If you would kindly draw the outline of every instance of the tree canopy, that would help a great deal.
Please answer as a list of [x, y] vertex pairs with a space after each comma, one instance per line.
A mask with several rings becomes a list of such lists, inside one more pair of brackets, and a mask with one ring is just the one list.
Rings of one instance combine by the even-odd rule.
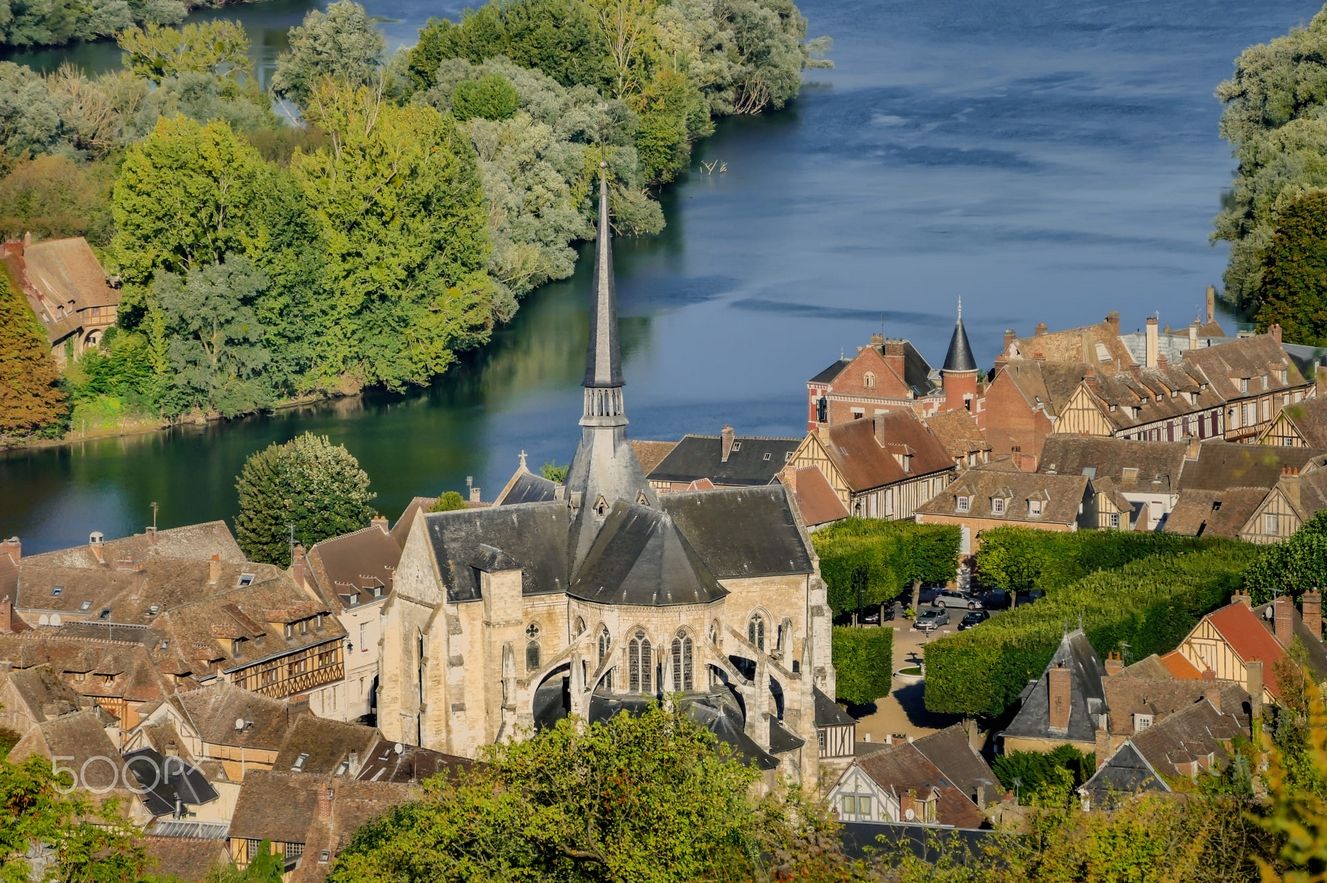
[[352, 0], [336, 0], [323, 11], [314, 9], [307, 14], [302, 24], [289, 31], [289, 51], [279, 56], [271, 87], [275, 93], [289, 98], [302, 106], [311, 98], [316, 84], [325, 77], [350, 86], [368, 86], [379, 76], [378, 62], [384, 48], [384, 40], [363, 7]]
[[65, 398], [59, 386], [59, 373], [51, 354], [46, 335], [26, 301], [4, 272], [0, 269], [0, 440], [21, 440], [58, 422], [65, 414]]

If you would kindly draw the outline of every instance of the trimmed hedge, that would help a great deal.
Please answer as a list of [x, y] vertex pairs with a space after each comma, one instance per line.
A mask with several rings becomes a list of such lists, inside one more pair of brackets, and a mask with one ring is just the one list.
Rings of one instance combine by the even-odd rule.
[[886, 627], [871, 627], [865, 628], [834, 626], [832, 638], [832, 660], [837, 672], [836, 683], [836, 698], [852, 704], [865, 704], [887, 695], [890, 691], [892, 676], [892, 645], [893, 629]]
[[1208, 540], [1167, 534], [1092, 530], [1060, 533], [1029, 528], [999, 527], [982, 533], [981, 548], [976, 557], [976, 578], [981, 585], [1012, 591], [1040, 588], [1056, 588], [1076, 582], [1096, 571], [1118, 569], [1135, 560], [1158, 554], [1176, 554], [1206, 548]]
[[1204, 549], [1177, 555], [1160, 554], [1130, 562], [1120, 569], [1099, 571], [1063, 588], [1051, 588], [1043, 600], [1003, 613], [976, 628], [945, 637], [927, 646], [925, 706], [933, 712], [997, 716], [1015, 701], [1028, 681], [1040, 677], [1067, 629], [1075, 628], [1080, 621], [1097, 652], [1123, 650], [1128, 661], [1173, 649], [1202, 616], [1226, 602], [1233, 591], [1241, 586], [1244, 570], [1249, 564], [1251, 547], [1235, 540], [1204, 540]]
[[946, 582], [954, 576], [960, 540], [960, 528], [950, 525], [928, 525], [911, 522], [850, 518], [812, 534], [812, 542], [820, 561], [820, 572], [827, 585], [829, 606], [837, 614], [883, 604], [894, 598], [914, 582]]

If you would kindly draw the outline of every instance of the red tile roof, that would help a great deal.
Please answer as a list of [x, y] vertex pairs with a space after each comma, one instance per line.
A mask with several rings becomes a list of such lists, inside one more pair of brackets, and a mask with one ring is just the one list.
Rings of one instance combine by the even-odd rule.
[[831, 486], [821, 470], [816, 466], [794, 469], [792, 492], [805, 524], [810, 528], [849, 517], [849, 512]]
[[1165, 654], [1160, 657], [1160, 662], [1173, 677], [1182, 680], [1197, 680], [1203, 677], [1202, 673], [1177, 650]]
[[1243, 662], [1258, 660], [1263, 662], [1263, 675], [1265, 687], [1274, 696], [1279, 696], [1280, 691], [1274, 664], [1285, 656], [1285, 650], [1251, 610], [1241, 602], [1236, 601], [1209, 615], [1208, 620]]

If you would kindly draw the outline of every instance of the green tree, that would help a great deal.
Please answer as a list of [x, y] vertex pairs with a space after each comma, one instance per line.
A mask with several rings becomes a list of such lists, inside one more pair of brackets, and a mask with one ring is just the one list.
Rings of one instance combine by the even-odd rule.
[[1314, 190], [1294, 199], [1278, 213], [1275, 230], [1269, 243], [1262, 253], [1262, 271], [1256, 297], [1259, 304], [1257, 319], [1259, 326], [1265, 328], [1275, 323], [1280, 325], [1285, 339], [1312, 345], [1327, 345], [1327, 190]]
[[303, 107], [312, 94], [314, 86], [326, 76], [349, 86], [370, 85], [378, 77], [378, 64], [384, 48], [383, 37], [361, 5], [351, 0], [335, 0], [325, 11], [315, 10], [309, 12], [301, 25], [289, 30], [289, 51], [279, 56], [272, 80], [272, 90]]
[[26, 301], [4, 272], [0, 270], [0, 439], [22, 439], [55, 426], [65, 415], [64, 396], [58, 385], [61, 377], [52, 358], [46, 334]]
[[513, 86], [500, 74], [486, 74], [472, 80], [463, 80], [454, 87], [451, 98], [452, 111], [457, 120], [463, 121], [475, 118], [490, 120], [504, 120], [513, 116], [519, 108], [519, 96]]
[[106, 245], [112, 232], [110, 192], [115, 170], [109, 162], [80, 164], [63, 155], [47, 154], [18, 161], [11, 171], [0, 180], [0, 237], [18, 238], [28, 231], [37, 239], [83, 236], [96, 245]]
[[339, 855], [328, 879], [333, 883], [371, 879], [463, 880], [666, 881], [781, 879], [843, 879], [832, 872], [844, 864], [824, 810], [792, 791], [761, 799], [751, 796], [758, 772], [733, 760], [723, 745], [681, 713], [654, 706], [639, 715], [619, 714], [594, 725], [568, 718], [530, 739], [495, 745], [484, 755], [485, 764], [460, 777], [431, 780], [424, 801], [401, 807], [361, 829]]
[[1246, 586], [1253, 601], [1259, 604], [1266, 603], [1279, 594], [1298, 599], [1308, 588], [1327, 586], [1327, 510], [1316, 514], [1299, 528], [1293, 536], [1284, 542], [1264, 547], [1245, 573]]
[[49, 760], [32, 756], [19, 764], [0, 760], [0, 879], [16, 881], [30, 880], [29, 849], [50, 849], [54, 872], [46, 878], [70, 881], [112, 881], [138, 879], [145, 869], [146, 857], [137, 832], [123, 817], [113, 799], [99, 807], [76, 794], [62, 794], [64, 785], [53, 771]]
[[1003, 754], [995, 758], [992, 767], [1005, 790], [1016, 793], [1020, 804], [1031, 805], [1044, 795], [1047, 788], [1060, 786], [1059, 771], [1068, 771], [1070, 788], [1078, 788], [1091, 777], [1095, 770], [1096, 759], [1093, 754], [1080, 752], [1072, 746], [1066, 744], [1055, 747], [1051, 752], [1017, 751]]
[[453, 491], [447, 491], [440, 495], [429, 508], [428, 512], [443, 512], [461, 510], [467, 508], [467, 504], [465, 499], [459, 492]]
[[482, 190], [472, 148], [458, 133], [453, 122], [427, 106], [395, 107], [367, 89], [346, 89], [324, 81], [305, 112], [310, 122], [335, 136], [334, 146], [309, 153], [297, 152], [291, 161], [321, 238], [329, 298], [329, 329], [315, 356], [314, 374], [326, 383], [339, 376], [396, 389], [440, 375], [453, 361], [455, 352], [486, 341], [494, 324], [494, 305], [499, 293], [484, 270], [489, 253]]
[[19, 157], [32, 153], [44, 152], [55, 144], [61, 135], [61, 122], [58, 108], [47, 90], [42, 78], [27, 67], [0, 61], [0, 151]]
[[236, 482], [240, 510], [236, 520], [236, 536], [241, 547], [251, 560], [289, 566], [292, 529], [294, 541], [309, 547], [318, 541], [358, 530], [368, 523], [374, 512], [369, 503], [377, 496], [370, 490], [369, 479], [353, 456], [342, 446], [332, 444], [328, 437], [305, 433], [288, 442], [272, 445], [248, 457]]
[[251, 412], [271, 405], [274, 393], [263, 372], [271, 360], [253, 307], [268, 284], [266, 279], [247, 257], [231, 254], [224, 262], [194, 268], [183, 278], [167, 272], [155, 277], [151, 294], [162, 315], [169, 340], [169, 357], [174, 380], [168, 410], [174, 413], [195, 409], [213, 410], [227, 418]]
[[540, 466], [540, 475], [545, 478], [558, 483], [565, 483], [569, 472], [570, 464], [559, 464], [554, 461], [549, 461]]
[[893, 668], [892, 645], [893, 630], [887, 627], [865, 628], [834, 626], [832, 638], [832, 657], [836, 672], [836, 698], [857, 705], [873, 702], [889, 694]]
[[226, 81], [235, 89], [252, 87], [254, 79], [247, 34], [242, 24], [236, 21], [215, 20], [201, 23], [191, 23], [177, 29], [150, 23], [143, 27], [130, 27], [117, 36], [117, 41], [124, 54], [124, 66], [136, 74], [157, 83], [187, 73], [201, 73]]

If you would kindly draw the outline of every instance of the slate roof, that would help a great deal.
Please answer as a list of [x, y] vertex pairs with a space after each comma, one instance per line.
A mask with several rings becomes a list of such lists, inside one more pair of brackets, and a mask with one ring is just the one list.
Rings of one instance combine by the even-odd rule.
[[[241, 748], [279, 751], [289, 732], [302, 714], [308, 714], [307, 703], [292, 708], [288, 701], [275, 699], [223, 682], [217, 682], [203, 687], [171, 696], [168, 701], [179, 711], [185, 722], [202, 740], [211, 744]], [[236, 722], [242, 719], [246, 723], [242, 729], [236, 729]]]
[[178, 807], [195, 807], [215, 801], [219, 795], [199, 769], [177, 757], [166, 758], [153, 748], [149, 747], [127, 753], [124, 758], [125, 764], [138, 786], [140, 799], [152, 816], [162, 816], [174, 813]]
[[835, 492], [827, 479], [817, 466], [799, 468], [793, 471], [792, 493], [803, 521], [810, 528], [847, 518], [849, 513], [839, 496]]
[[808, 383], [821, 384], [829, 384], [850, 364], [852, 360], [847, 358], [841, 358], [836, 361], [809, 379]]
[[957, 787], [975, 801], [979, 788], [993, 799], [1000, 788], [999, 780], [980, 753], [970, 745], [967, 731], [962, 724], [956, 723], [944, 729], [915, 740], [912, 744]]
[[[915, 510], [918, 514], [990, 519], [1022, 524], [1076, 524], [1088, 487], [1088, 479], [1081, 475], [1061, 475], [1020, 472], [982, 466], [972, 468], [963, 473], [941, 493]], [[1041, 515], [1030, 515], [1028, 500], [1042, 500]], [[968, 512], [959, 512], [957, 499], [961, 496], [971, 497]], [[1004, 513], [996, 514], [993, 509], [992, 498], [1005, 499]]]
[[[910, 410], [896, 409], [864, 418], [821, 428], [817, 437], [834, 466], [853, 492], [863, 492], [934, 473], [953, 469], [954, 463], [944, 445]], [[906, 472], [895, 454], [911, 455], [910, 467]]]
[[[721, 686], [702, 694], [682, 695], [678, 700], [679, 708], [699, 725], [707, 729], [734, 751], [736, 757], [765, 771], [777, 769], [779, 760], [764, 750], [745, 733], [743, 709], [728, 690]], [[587, 718], [592, 723], [603, 721], [619, 713], [639, 714], [656, 702], [653, 696], [607, 695], [596, 692], [592, 695]]]
[[534, 473], [523, 467], [514, 474], [493, 504], [499, 506], [553, 501], [558, 498], [561, 485]]
[[428, 535], [450, 602], [459, 602], [480, 599], [478, 573], [511, 568], [522, 569], [524, 594], [532, 595], [567, 591], [570, 570], [568, 540], [571, 513], [564, 502], [515, 505], [429, 514], [425, 516]]
[[868, 859], [883, 852], [888, 853], [899, 843], [917, 858], [932, 863], [947, 855], [952, 855], [956, 852], [982, 856], [990, 838], [1002, 838], [1010, 836], [992, 830], [957, 828], [937, 832], [935, 826], [901, 823], [869, 822], [844, 822], [839, 826], [843, 852], [853, 859]]
[[380, 736], [370, 749], [357, 778], [370, 782], [393, 782], [403, 784], [417, 783], [443, 772], [453, 772], [465, 770], [474, 766], [476, 762], [468, 758], [443, 753], [416, 746], [393, 742]]
[[720, 580], [812, 572], [808, 541], [796, 519], [785, 489], [778, 484], [759, 488], [720, 489], [712, 491], [666, 494], [659, 499], [662, 510], [670, 516], [683, 536], [709, 571]]
[[[1320, 636], [1315, 635], [1304, 623], [1300, 611], [1291, 603], [1288, 608], [1292, 623], [1292, 632], [1303, 646], [1305, 653], [1305, 663], [1320, 681], [1327, 681], [1327, 649]], [[1253, 607], [1253, 614], [1269, 633], [1275, 634], [1273, 602]]]
[[924, 419], [924, 423], [931, 432], [941, 443], [950, 457], [957, 460], [965, 459], [969, 453], [978, 453], [991, 450], [991, 445], [978, 426], [971, 413], [963, 409], [954, 409], [939, 412]]
[[1119, 490], [1126, 492], [1178, 493], [1180, 478], [1185, 465], [1186, 443], [1145, 441], [1053, 434], [1046, 439], [1037, 471], [1046, 474], [1085, 475], [1094, 480], [1111, 479]]
[[619, 502], [614, 504], [568, 592], [573, 597], [601, 604], [636, 606], [662, 606], [708, 604], [723, 598], [728, 594], [692, 547], [680, 534], [667, 513], [640, 505]]
[[678, 443], [670, 441], [640, 440], [629, 439], [629, 444], [636, 456], [644, 473], [648, 476]]
[[818, 687], [813, 687], [813, 692], [815, 716], [815, 724], [817, 728], [848, 726], [855, 726], [856, 720], [849, 715], [833, 700]]
[[[1103, 682], [1105, 669], [1090, 642], [1081, 630], [1075, 630], [1065, 635], [1040, 678], [1030, 684], [1031, 689], [1026, 691], [1019, 711], [1004, 732], [1005, 737], [1031, 738], [1067, 742], [1094, 742], [1098, 715], [1104, 710]], [[1050, 701], [1048, 687], [1050, 670], [1061, 665], [1070, 670], [1070, 715], [1066, 733], [1052, 731], [1049, 724]]]
[[973, 801], [912, 742], [900, 742], [854, 761], [857, 767], [883, 789], [899, 797], [911, 792], [921, 797], [929, 795], [933, 788], [937, 794], [936, 811], [936, 824], [964, 828], [979, 828], [985, 821], [985, 817]]
[[975, 361], [962, 319], [960, 305], [960, 310], [943, 365], [943, 371], [950, 372], [968, 372], [977, 370], [977, 365]]
[[655, 468], [647, 473], [647, 478], [655, 481], [688, 482], [706, 478], [721, 486], [768, 485], [786, 464], [802, 439], [736, 436], [727, 460], [722, 457], [723, 439], [716, 435], [687, 435], [682, 438]]
[[390, 594], [402, 547], [380, 526], [373, 525], [354, 532], [315, 543], [307, 552], [308, 565], [322, 597], [338, 611], [386, 597]]

